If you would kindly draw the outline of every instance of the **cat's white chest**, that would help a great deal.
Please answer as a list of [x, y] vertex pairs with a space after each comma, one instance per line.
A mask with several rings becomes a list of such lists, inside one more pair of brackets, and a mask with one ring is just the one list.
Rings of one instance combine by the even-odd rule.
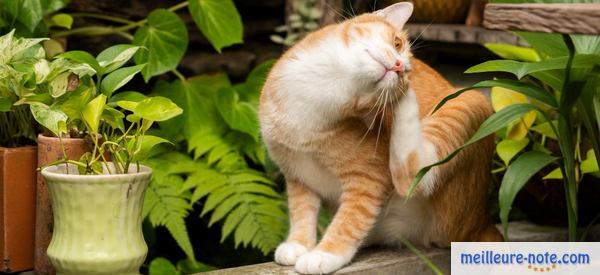
[[294, 171], [297, 177], [312, 190], [321, 196], [324, 200], [337, 202], [342, 192], [342, 187], [341, 183], [332, 172], [327, 169], [320, 164], [312, 157], [310, 153], [297, 153], [294, 163], [295, 167]]

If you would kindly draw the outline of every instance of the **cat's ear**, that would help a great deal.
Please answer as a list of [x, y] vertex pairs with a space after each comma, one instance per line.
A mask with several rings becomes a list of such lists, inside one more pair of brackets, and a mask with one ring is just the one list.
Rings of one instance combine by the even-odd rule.
[[398, 29], [402, 29], [403, 27], [410, 17], [413, 11], [413, 4], [409, 2], [400, 2], [389, 6], [383, 9], [376, 11], [375, 14], [382, 17], [392, 24]]

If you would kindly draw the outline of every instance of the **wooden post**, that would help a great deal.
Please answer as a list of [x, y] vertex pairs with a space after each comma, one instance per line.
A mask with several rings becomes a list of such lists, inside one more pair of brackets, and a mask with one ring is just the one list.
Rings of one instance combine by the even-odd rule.
[[551, 33], [572, 34], [600, 34], [600, 4], [488, 4], [485, 9], [484, 16], [484, 26], [490, 29], [511, 30]]

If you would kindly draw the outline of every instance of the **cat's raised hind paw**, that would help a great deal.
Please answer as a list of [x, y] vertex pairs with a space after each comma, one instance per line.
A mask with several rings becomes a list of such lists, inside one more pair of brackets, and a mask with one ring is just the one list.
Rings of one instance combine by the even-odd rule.
[[294, 265], [299, 257], [304, 254], [308, 252], [308, 248], [298, 243], [294, 242], [282, 242], [277, 248], [275, 252], [275, 262], [281, 265]]
[[314, 250], [301, 256], [297, 261], [295, 265], [295, 271], [304, 274], [326, 274], [334, 272], [342, 267], [350, 261], [350, 257], [345, 257], [318, 250]]

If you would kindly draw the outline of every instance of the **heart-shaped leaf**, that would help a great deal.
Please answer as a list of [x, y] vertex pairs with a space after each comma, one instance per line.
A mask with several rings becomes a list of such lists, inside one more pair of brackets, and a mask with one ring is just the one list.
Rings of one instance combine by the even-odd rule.
[[30, 109], [35, 120], [43, 126], [52, 132], [55, 136], [59, 136], [61, 133], [61, 128], [59, 122], [65, 123], [68, 118], [66, 114], [59, 110], [51, 108], [43, 104], [38, 103], [36, 104], [31, 104]]
[[102, 74], [109, 73], [119, 68], [124, 65], [127, 61], [131, 59], [134, 55], [141, 47], [133, 45], [125, 44], [120, 44], [108, 48], [101, 52], [96, 58], [99, 64], [102, 68]]
[[218, 52], [224, 47], [242, 42], [243, 28], [241, 18], [232, 0], [188, 0], [190, 12], [197, 26], [207, 38]]
[[259, 138], [259, 127], [256, 108], [247, 102], [240, 102], [236, 91], [232, 88], [224, 88], [218, 91], [216, 100], [217, 108], [219, 112], [228, 125], [232, 128], [251, 135], [257, 142]]
[[128, 67], [118, 69], [113, 72], [109, 74], [102, 80], [101, 85], [101, 92], [109, 97], [113, 94], [112, 93], [126, 84], [138, 73], [144, 68], [145, 64]]
[[139, 51], [135, 54], [134, 58], [137, 64], [147, 63], [147, 66], [143, 69], [142, 73], [146, 82], [153, 76], [161, 74], [176, 68], [184, 55], [188, 44], [188, 35], [186, 27], [183, 21], [173, 12], [163, 9], [158, 9], [149, 14], [148, 21], [148, 26], [141, 27], [136, 32], [134, 36], [133, 44], [147, 48], [147, 51]]
[[180, 114], [184, 111], [170, 100], [167, 98], [158, 96], [154, 96], [143, 100], [138, 103], [134, 110], [134, 115], [142, 118], [153, 121], [165, 121]]
[[88, 52], [76, 50], [77, 51], [70, 51], [62, 53], [56, 56], [56, 58], [62, 58], [74, 61], [81, 63], [84, 63], [89, 65], [97, 72], [101, 70], [101, 68], [96, 59], [90, 54]]

